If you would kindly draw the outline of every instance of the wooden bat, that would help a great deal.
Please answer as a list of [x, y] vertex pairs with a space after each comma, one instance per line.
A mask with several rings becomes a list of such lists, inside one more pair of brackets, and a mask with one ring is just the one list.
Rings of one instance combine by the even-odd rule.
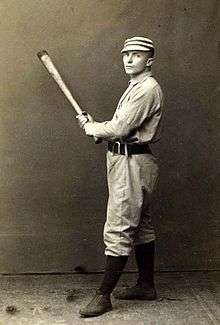
[[[75, 99], [73, 97], [70, 91], [66, 85], [57, 69], [53, 63], [47, 51], [44, 50], [37, 53], [37, 55], [38, 57], [49, 73], [58, 85], [61, 90], [66, 97], [69, 101], [76, 112], [79, 115], [83, 114], [86, 115], [86, 112], [82, 111], [82, 110]], [[95, 143], [100, 143], [101, 141], [101, 139], [94, 137]]]

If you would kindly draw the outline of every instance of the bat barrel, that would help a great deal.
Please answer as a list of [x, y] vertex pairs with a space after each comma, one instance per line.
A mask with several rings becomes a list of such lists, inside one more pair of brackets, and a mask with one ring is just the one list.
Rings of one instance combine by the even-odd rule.
[[[61, 90], [72, 105], [75, 110], [79, 115], [82, 114], [82, 111], [80, 107], [76, 101], [73, 97], [68, 88], [62, 79], [62, 78], [59, 73], [49, 56], [48, 52], [46, 50], [42, 50], [37, 53], [37, 55], [40, 60], [52, 77], [58, 85], [59, 86]], [[99, 139], [95, 138], [95, 143], [99, 143], [100, 141]]]

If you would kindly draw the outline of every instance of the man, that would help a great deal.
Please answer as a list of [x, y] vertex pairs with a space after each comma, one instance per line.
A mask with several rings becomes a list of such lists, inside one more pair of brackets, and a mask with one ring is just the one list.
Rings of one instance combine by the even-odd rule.
[[106, 260], [106, 268], [102, 283], [95, 296], [90, 303], [80, 310], [80, 314], [84, 317], [100, 315], [112, 309], [110, 296], [117, 283], [132, 249], [134, 247], [138, 271], [138, 279], [135, 286], [114, 292], [114, 297], [118, 299], [132, 299], [151, 300], [156, 299], [156, 291], [154, 285], [154, 249], [155, 235], [149, 211], [151, 199], [158, 177], [157, 159], [153, 156], [148, 144], [160, 140], [163, 95], [159, 84], [152, 76], [151, 69], [154, 59], [154, 45], [150, 39], [143, 37], [133, 37], [125, 41], [122, 52], [125, 71], [130, 77], [129, 86], [121, 98], [112, 119], [101, 123], [95, 121], [89, 114], [86, 118], [83, 114], [78, 116], [79, 125], [84, 129], [87, 136], [93, 136], [108, 141], [107, 160], [107, 172], [109, 195], [107, 210], [107, 217], [104, 229], [104, 236]]

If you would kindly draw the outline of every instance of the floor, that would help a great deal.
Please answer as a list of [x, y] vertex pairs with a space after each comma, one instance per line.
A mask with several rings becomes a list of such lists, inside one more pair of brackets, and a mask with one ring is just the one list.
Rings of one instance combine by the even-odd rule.
[[[78, 311], [80, 307], [89, 301], [102, 277], [102, 274], [87, 274], [81, 275], [77, 274], [57, 275], [20, 275], [16, 276], [0, 275], [0, 284], [1, 288], [0, 301], [0, 325], [50, 325], [61, 324], [68, 325], [72, 324], [123, 325], [147, 325], [178, 324], [195, 325], [220, 324], [220, 272], [211, 271], [213, 272], [188, 272], [156, 273], [156, 282], [159, 296], [157, 301], [148, 302], [144, 301], [120, 301], [112, 299], [114, 310], [96, 318], [79, 318]], [[118, 286], [127, 286], [134, 282], [136, 275], [132, 273], [123, 275]], [[69, 294], [71, 298], [69, 302], [67, 298]]]

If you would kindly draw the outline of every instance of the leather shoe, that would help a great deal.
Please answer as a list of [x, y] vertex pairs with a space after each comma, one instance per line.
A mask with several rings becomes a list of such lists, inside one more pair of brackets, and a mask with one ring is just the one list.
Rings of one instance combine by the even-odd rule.
[[112, 310], [112, 306], [110, 296], [111, 295], [107, 294], [96, 293], [96, 294], [88, 304], [83, 308], [79, 311], [80, 315], [83, 317], [93, 317], [101, 315], [111, 310]]
[[119, 289], [114, 291], [113, 294], [114, 298], [124, 300], [156, 300], [157, 298], [157, 296], [156, 291], [154, 287], [143, 287], [137, 284], [138, 285], [132, 286], [134, 287]]

